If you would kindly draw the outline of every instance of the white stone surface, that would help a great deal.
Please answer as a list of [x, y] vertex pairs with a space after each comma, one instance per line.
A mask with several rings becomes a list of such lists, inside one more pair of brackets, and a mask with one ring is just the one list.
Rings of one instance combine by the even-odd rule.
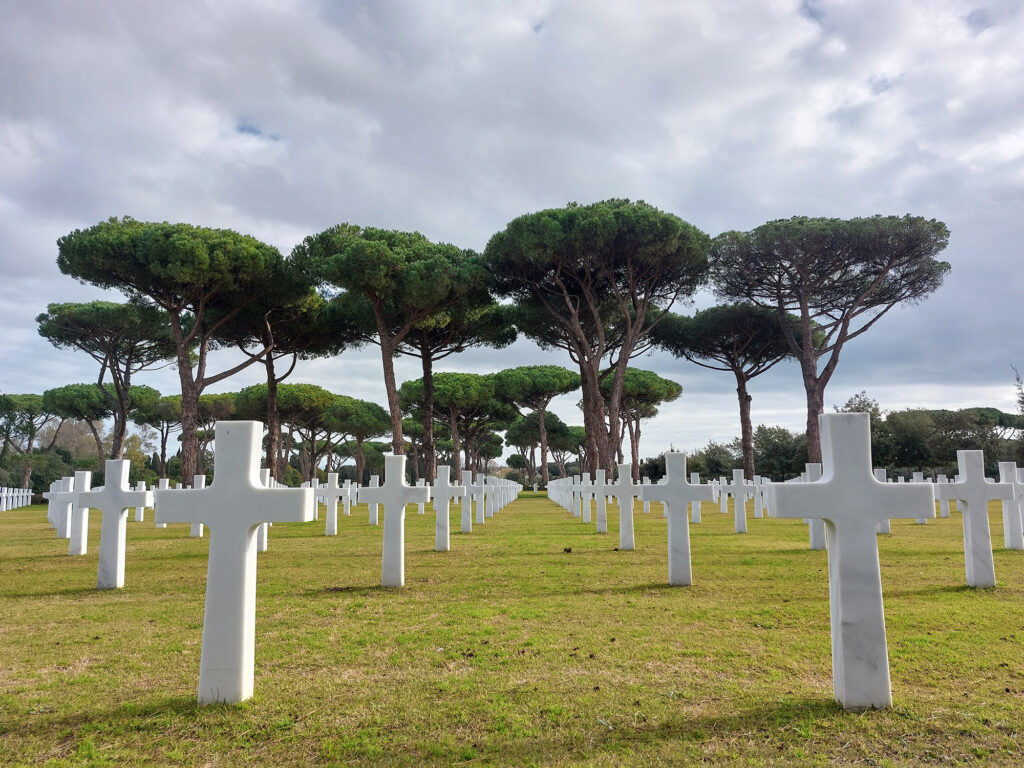
[[691, 560], [687, 513], [687, 506], [689, 502], [711, 501], [712, 489], [704, 485], [692, 485], [687, 482], [685, 453], [669, 452], [665, 455], [666, 474], [664, 480], [658, 484], [642, 485], [640, 489], [641, 497], [645, 502], [657, 501], [665, 505], [668, 512], [668, 576], [670, 585], [685, 586], [692, 584]]
[[[144, 522], [145, 506], [136, 506], [134, 520], [136, 522]], [[137, 491], [145, 492], [147, 489], [145, 481], [141, 480], [137, 482], [135, 489]]]
[[[417, 505], [417, 514], [421, 515], [425, 515], [425, 502], [418, 502]], [[416, 486], [421, 487], [426, 487], [426, 483], [425, 478], [419, 478], [416, 483]]]
[[328, 473], [327, 483], [319, 488], [320, 496], [325, 506], [325, 536], [336, 536], [338, 531], [337, 527], [338, 501], [349, 495], [349, 489], [347, 485], [338, 485], [338, 473]]
[[620, 538], [619, 547], [620, 551], [629, 551], [635, 549], [633, 508], [634, 504], [634, 498], [640, 493], [641, 485], [633, 483], [630, 463], [618, 464], [618, 482], [611, 488], [614, 492], [619, 510], [619, 520]]
[[746, 511], [745, 504], [747, 498], [754, 493], [745, 480], [743, 469], [733, 469], [733, 481], [728, 486], [729, 495], [734, 498], [734, 532], [739, 533], [747, 533]]
[[475, 522], [479, 525], [483, 525], [486, 519], [485, 512], [486, 497], [485, 488], [485, 477], [478, 475], [475, 482], [470, 486], [468, 491], [472, 497], [472, 502], [475, 508], [476, 514]]
[[[159, 478], [158, 481], [156, 490], [170, 490], [170, 482], [168, 478]], [[154, 515], [154, 526], [158, 529], [165, 529], [168, 525], [164, 522], [156, 521], [155, 513]]]
[[959, 473], [957, 482], [934, 486], [941, 498], [958, 500], [963, 522], [966, 582], [971, 587], [994, 587], [996, 583], [988, 510], [988, 501], [1014, 499], [1014, 486], [1006, 483], [988, 483], [985, 477], [983, 451], [957, 451]]
[[364, 501], [364, 492], [367, 500], [373, 498], [374, 489], [379, 487], [379, 475], [371, 475], [369, 479], [368, 486], [364, 488], [360, 488], [359, 495], [359, 499], [360, 503], [368, 503], [368, 519], [370, 525], [378, 525], [378, 503], [375, 501]]
[[[268, 551], [270, 522], [262, 522], [257, 528], [256, 541], [257, 553], [263, 553]], [[260, 469], [259, 474], [261, 486], [268, 489], [281, 487], [279, 483], [270, 476], [270, 469]]]
[[81, 501], [82, 493], [91, 491], [92, 471], [76, 471], [74, 483], [75, 496], [70, 523], [69, 534], [69, 555], [76, 556], [81, 556], [87, 553], [89, 514], [89, 505]]
[[[190, 537], [197, 538], [202, 538], [204, 534], [204, 524], [201, 522], [193, 522], [190, 526]], [[193, 483], [192, 488], [198, 490], [204, 489], [206, 484], [206, 476], [196, 474], [193, 478]]]
[[1014, 500], [1002, 500], [1002, 508], [1004, 547], [1009, 550], [1024, 550], [1024, 528], [1022, 528], [1022, 520], [1021, 505], [1024, 500], [1024, 483], [1019, 482], [1017, 468], [1015, 462], [999, 462], [1000, 482], [1013, 485], [1014, 489]]
[[[692, 501], [689, 503], [690, 513], [690, 522], [694, 524], [700, 524], [702, 521], [701, 506], [701, 502], [697, 501]], [[701, 483], [699, 472], [690, 472], [689, 477], [689, 481], [691, 485], [700, 485]]]
[[308, 522], [312, 520], [312, 489], [267, 489], [259, 477], [260, 454], [263, 424], [250, 421], [220, 421], [215, 424], [216, 451], [213, 483], [209, 488], [157, 491], [156, 517], [165, 522], [192, 522], [200, 518], [210, 527], [210, 543], [198, 692], [198, 700], [201, 705], [219, 702], [236, 703], [251, 698], [254, 682], [255, 614], [257, 574], [256, 529], [265, 521]]
[[382, 504], [384, 508], [384, 525], [382, 555], [382, 573], [381, 584], [385, 587], [403, 587], [405, 578], [404, 556], [405, 505], [427, 499], [429, 492], [426, 487], [409, 486], [405, 481], [406, 456], [389, 454], [384, 456], [385, 462], [385, 483], [380, 487], [367, 489], [366, 499]]
[[593, 487], [596, 501], [595, 518], [596, 533], [606, 533], [608, 532], [606, 495], [614, 490], [614, 484], [607, 482], [605, 470], [601, 469], [595, 471], [595, 479]]
[[[450, 544], [449, 502], [453, 499], [465, 496], [467, 491], [466, 487], [450, 483], [451, 466], [446, 465], [438, 465], [436, 472], [436, 477], [433, 484], [432, 493], [435, 516], [435, 551], [450, 551]], [[463, 511], [462, 516], [464, 522], [467, 514]]]
[[[878, 523], [876, 527], [876, 532], [882, 534], [891, 534], [891, 529], [890, 520], [887, 518], [882, 518]], [[887, 483], [887, 474], [885, 468], [875, 468], [873, 473], [876, 480], [882, 483]]]
[[471, 491], [472, 489], [472, 472], [469, 470], [463, 470], [461, 474], [462, 480], [462, 487], [466, 490], [465, 501], [460, 504], [460, 529], [462, 533], [471, 533], [473, 524]]
[[579, 487], [580, 497], [581, 521], [586, 524], [592, 523], [592, 513], [593, 483], [589, 471], [581, 474]]
[[105, 484], [101, 490], [92, 490], [80, 494], [79, 503], [100, 510], [102, 518], [97, 583], [99, 589], [120, 588], [124, 586], [125, 572], [126, 534], [128, 511], [130, 507], [153, 506], [153, 492], [144, 490], [140, 491], [132, 490], [129, 484], [130, 460], [106, 460], [105, 465]]
[[75, 488], [75, 476], [61, 478], [58, 489], [50, 494], [54, 508], [53, 515], [57, 539], [70, 539], [71, 522], [73, 509], [77, 500], [78, 492]]
[[[949, 499], [943, 497], [937, 492], [939, 499], [940, 518], [950, 518], [950, 512]], [[949, 482], [947, 476], [941, 473], [937, 478], [937, 484], [944, 484]]]
[[881, 483], [872, 475], [869, 415], [861, 413], [825, 414], [819, 416], [824, 474], [817, 482], [773, 484], [768, 488], [768, 504], [778, 518], [824, 518], [827, 524], [834, 697], [846, 709], [856, 710], [889, 707], [892, 702], [876, 531], [878, 522], [885, 516], [911, 518], [934, 515], [934, 500], [931, 484], [898, 486]]
[[[825, 550], [827, 546], [826, 535], [826, 527], [823, 519], [810, 517], [808, 520], [809, 530], [809, 545], [811, 550]], [[822, 476], [822, 465], [818, 463], [809, 463], [805, 465], [804, 482], [809, 483], [818, 482]]]

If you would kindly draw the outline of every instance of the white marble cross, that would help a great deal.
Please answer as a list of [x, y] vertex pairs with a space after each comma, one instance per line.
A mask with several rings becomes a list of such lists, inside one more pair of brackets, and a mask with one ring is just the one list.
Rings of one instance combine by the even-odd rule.
[[[949, 499], [945, 498], [939, 493], [937, 491], [937, 496], [939, 496], [939, 503], [940, 517], [945, 518], [949, 518], [950, 514]], [[949, 482], [947, 476], [941, 473], [937, 478], [937, 484], [944, 484]]]
[[[650, 502], [641, 492], [640, 497], [642, 501], [642, 512], [646, 514], [650, 513]], [[650, 485], [652, 480], [648, 477], [641, 477], [641, 485]]]
[[[825, 521], [819, 517], [808, 517], [806, 520], [809, 526], [809, 545], [811, 550], [825, 550], [827, 545]], [[822, 476], [822, 465], [819, 463], [806, 463], [805, 468], [804, 478], [803, 482], [810, 483], [818, 482]]]
[[745, 504], [746, 498], [752, 494], [751, 488], [746, 483], [744, 476], [744, 470], [740, 469], [733, 469], [733, 482], [729, 484], [728, 489], [729, 494], [733, 496], [734, 502], [734, 524], [736, 533], [747, 533], [747, 526]]
[[[913, 472], [911, 482], [916, 483], [922, 483], [926, 482], [924, 476], [923, 472], [919, 471], [917, 472]], [[916, 523], [920, 525], [926, 525], [928, 521], [928, 518], [920, 518], [916, 519]]]
[[[168, 490], [170, 487], [168, 478], [159, 478], [156, 490]], [[168, 525], [163, 522], [157, 522], [154, 513], [154, 524], [156, 529], [165, 529]]]
[[572, 512], [574, 518], [581, 518], [581, 507], [580, 498], [581, 494], [579, 486], [581, 479], [578, 475], [571, 476], [571, 488], [570, 488]]
[[385, 455], [385, 484], [377, 488], [366, 489], [366, 499], [381, 503], [384, 508], [384, 525], [382, 555], [382, 587], [404, 587], [404, 557], [405, 505], [409, 503], [417, 503], [428, 498], [429, 490], [424, 487], [407, 485], [405, 481], [406, 455]]
[[[877, 533], [891, 534], [891, 528], [890, 521], [887, 517], [880, 520], [875, 528]], [[887, 471], [883, 468], [875, 468], [873, 473], [876, 480], [882, 483], [887, 483]]]
[[68, 539], [70, 535], [72, 514], [77, 498], [78, 493], [75, 489], [75, 480], [78, 476], [78, 472], [74, 477], [66, 477], [61, 479], [58, 490], [50, 493], [50, 499], [54, 505], [54, 520], [57, 538], [62, 539]]
[[970, 587], [994, 587], [996, 583], [987, 503], [992, 500], [1009, 500], [1014, 498], [1015, 486], [1004, 483], [988, 483], [984, 474], [984, 459], [982, 451], [972, 450], [968, 451], [957, 451], [959, 478], [956, 482], [935, 486], [941, 498], [958, 500], [962, 515], [964, 538], [966, 582]]
[[[190, 526], [190, 537], [202, 538], [204, 534], [204, 524], [201, 522], [193, 522]], [[196, 474], [193, 479], [193, 489], [197, 490], [201, 490], [205, 488], [206, 480], [206, 476]]]
[[[425, 514], [425, 502], [422, 501], [417, 503], [417, 512], [420, 516]], [[421, 487], [426, 487], [426, 483], [425, 478], [419, 478], [416, 483], [416, 486]], [[429, 489], [427, 499], [430, 500]]]
[[593, 490], [594, 486], [589, 472], [584, 472], [581, 477], [579, 486], [580, 496], [581, 522], [590, 524], [592, 521], [592, 504]]
[[319, 520], [319, 506], [318, 499], [319, 495], [318, 491], [320, 486], [318, 477], [314, 475], [317, 470], [313, 468], [314, 477], [308, 482], [308, 486], [313, 490], [313, 499], [312, 503], [313, 517], [314, 522]]
[[634, 498], [640, 493], [641, 485], [632, 483], [631, 463], [618, 464], [618, 482], [610, 487], [615, 495], [619, 509], [620, 551], [629, 551], [635, 549], [633, 512]]
[[614, 484], [607, 482], [605, 470], [601, 469], [595, 471], [595, 478], [593, 486], [596, 502], [595, 521], [597, 533], [607, 533], [608, 529], [607, 524], [607, 496], [614, 488]]
[[670, 585], [688, 586], [692, 583], [690, 548], [687, 514], [687, 506], [690, 501], [697, 503], [703, 500], [711, 500], [712, 488], [704, 485], [692, 485], [686, 481], [686, 453], [676, 452], [664, 453], [666, 472], [665, 478], [661, 483], [642, 485], [640, 489], [641, 498], [646, 502], [659, 501], [665, 506], [668, 513], [668, 572]]
[[488, 476], [484, 476], [481, 480], [484, 486], [485, 502], [485, 516], [492, 519], [498, 508], [496, 496], [496, 486], [494, 482], [495, 478]]
[[42, 493], [43, 498], [47, 500], [47, 519], [52, 528], [56, 528], [55, 512], [55, 502], [51, 496], [60, 490], [62, 480], [58, 479], [51, 482], [47, 491]]
[[345, 490], [344, 496], [342, 496], [343, 512], [344, 516], [351, 516], [351, 507], [355, 498], [357, 497], [357, 493], [358, 485], [350, 480], [345, 480], [343, 486]]
[[1024, 500], [1024, 485], [1018, 478], [1016, 462], [999, 462], [1000, 482], [1014, 485], [1015, 500], [1002, 500], [1002, 507], [1004, 547], [1009, 550], [1024, 550], [1024, 529], [1022, 529], [1022, 522], [1021, 505]]
[[[690, 511], [690, 517], [691, 523], [698, 524], [702, 523], [701, 510], [701, 505], [699, 501], [692, 501], [689, 503]], [[701, 483], [699, 473], [695, 472], [691, 472], [689, 481], [691, 485], [700, 485]]]
[[[374, 491], [370, 489], [375, 489], [379, 487], [379, 475], [371, 475], [367, 486], [359, 489], [359, 502], [362, 503], [367, 499], [373, 498]], [[370, 525], [378, 525], [378, 503], [375, 501], [368, 501], [368, 519]]]
[[100, 510], [102, 520], [97, 585], [101, 589], [124, 587], [127, 518], [129, 507], [153, 506], [153, 495], [151, 491], [133, 491], [129, 484], [130, 460], [107, 460], [105, 464], [105, 483], [102, 490], [90, 490], [79, 495], [79, 504]]
[[724, 515], [728, 513], [728, 487], [729, 485], [728, 478], [723, 476], [719, 478], [719, 491], [720, 513]]
[[[257, 528], [256, 545], [258, 553], [263, 553], [268, 551], [270, 522], [262, 522]], [[261, 469], [259, 471], [260, 482], [263, 488], [277, 488], [281, 487], [270, 475], [270, 469]]]
[[475, 505], [476, 515], [475, 523], [479, 525], [483, 525], [486, 519], [485, 510], [486, 501], [485, 484], [485, 477], [478, 475], [476, 483], [467, 489], [471, 496], [472, 503]]
[[[135, 506], [135, 513], [134, 522], [144, 522], [144, 515], [146, 507], [144, 506]], [[139, 480], [136, 485], [135, 490], [138, 491], [145, 492], [147, 489], [145, 481]]]
[[473, 524], [472, 511], [472, 499], [471, 495], [472, 487], [472, 472], [469, 470], [463, 470], [461, 474], [462, 478], [462, 486], [465, 490], [465, 499], [460, 503], [461, 521], [461, 528], [460, 529], [462, 533], [471, 533]]
[[73, 506], [69, 530], [69, 555], [76, 556], [86, 555], [87, 551], [89, 516], [89, 505], [80, 501], [81, 493], [91, 491], [92, 471], [76, 471], [75, 475], [74, 486], [75, 501]]
[[893, 486], [879, 482], [872, 474], [869, 415], [862, 413], [819, 415], [824, 475], [817, 482], [773, 484], [768, 488], [768, 504], [777, 518], [825, 518], [827, 526], [834, 697], [843, 708], [856, 710], [887, 707], [892, 705], [876, 528], [883, 515], [904, 518], [935, 515], [932, 485]]
[[338, 485], [338, 473], [329, 473], [327, 483], [320, 487], [320, 496], [323, 500], [325, 505], [325, 536], [337, 536], [337, 524], [338, 500], [348, 495], [348, 488]]
[[205, 489], [166, 490], [157, 492], [156, 518], [166, 522], [190, 522], [201, 518], [211, 529], [198, 692], [199, 704], [242, 702], [251, 697], [254, 683], [255, 615], [257, 575], [256, 529], [266, 521], [310, 522], [312, 518], [312, 489], [267, 489], [259, 477], [262, 423], [251, 421], [218, 421], [215, 426], [216, 449], [213, 484]]
[[[432, 493], [435, 516], [435, 550], [441, 552], [450, 550], [449, 502], [454, 498], [463, 497], [468, 493], [466, 488], [450, 482], [451, 467], [447, 465], [438, 465], [436, 469], [436, 477], [433, 484]], [[462, 516], [464, 523], [467, 516], [464, 510]]]
[[763, 518], [762, 496], [764, 487], [764, 479], [758, 475], [754, 475], [752, 487], [753, 487], [753, 494], [754, 504], [753, 515], [755, 519], [759, 519]]

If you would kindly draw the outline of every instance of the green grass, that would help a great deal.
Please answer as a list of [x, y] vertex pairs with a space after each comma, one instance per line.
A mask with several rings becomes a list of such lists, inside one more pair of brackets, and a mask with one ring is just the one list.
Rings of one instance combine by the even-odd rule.
[[208, 539], [188, 539], [187, 526], [129, 522], [125, 589], [95, 590], [100, 515], [92, 514], [89, 555], [72, 559], [47, 525], [42, 506], [0, 514], [0, 765], [100, 766], [145, 765], [686, 765], [1021, 765], [1024, 759], [1024, 553], [1003, 550], [998, 506], [990, 507], [999, 588], [984, 591], [965, 588], [959, 514], [923, 525], [893, 520], [893, 535], [879, 537], [895, 707], [886, 711], [847, 715], [832, 702], [826, 555], [807, 549], [807, 528], [798, 521], [750, 520], [748, 535], [732, 534], [732, 517], [705, 503], [702, 525], [691, 526], [694, 587], [667, 587], [666, 522], [659, 512], [635, 515], [637, 551], [618, 552], [617, 511], [609, 513], [610, 534], [599, 535], [545, 499], [529, 493], [468, 536], [453, 532], [451, 553], [433, 552], [434, 515], [407, 514], [407, 586], [396, 591], [379, 588], [381, 527], [368, 527], [365, 506], [339, 519], [339, 537], [325, 538], [322, 522], [272, 527], [269, 552], [259, 555], [255, 698], [241, 706], [195, 706]]

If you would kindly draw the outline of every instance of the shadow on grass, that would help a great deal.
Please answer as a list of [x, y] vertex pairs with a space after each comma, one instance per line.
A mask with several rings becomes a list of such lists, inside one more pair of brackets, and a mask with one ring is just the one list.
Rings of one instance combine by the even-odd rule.
[[979, 589], [963, 585], [935, 586], [924, 587], [917, 589], [885, 589], [883, 584], [884, 596], [889, 598], [916, 597], [924, 595], [963, 594], [993, 594], [994, 591], [986, 589]]
[[326, 595], [341, 594], [393, 594], [395, 589], [384, 587], [378, 584], [369, 586], [345, 585], [331, 586], [320, 588], [306, 590], [298, 594], [308, 597], [322, 597]]
[[[14, 599], [21, 598], [55, 597], [60, 596], [72, 596], [92, 593], [93, 594], [100, 592], [94, 583], [84, 586], [67, 587], [60, 589], [44, 589], [31, 591], [5, 592], [1, 596]], [[109, 595], [110, 591], [104, 590]]]
[[688, 587], [671, 585], [663, 582], [657, 583], [646, 583], [627, 585], [612, 587], [582, 587], [575, 589], [564, 591], [582, 595], [587, 594], [591, 595], [645, 593], [659, 591], [686, 590]]
[[[695, 746], [712, 743], [726, 743], [738, 738], [747, 738], [753, 731], [767, 735], [778, 731], [795, 733], [809, 740], [822, 723], [846, 717], [869, 716], [873, 713], [846, 714], [834, 701], [803, 698], [774, 702], [737, 711], [732, 715], [710, 714], [696, 716], [683, 711], [650, 728], [645, 723], [634, 728], [595, 720], [595, 727], [600, 727], [600, 735], [591, 736], [590, 747], [582, 753], [588, 758], [603, 753], [640, 754], [644, 744], [690, 743]], [[563, 739], [553, 734], [552, 738], [517, 741], [505, 755], [506, 760], [515, 760], [517, 754], [530, 755], [531, 761], [580, 750], [580, 745], [575, 738]], [[784, 759], [793, 737], [779, 735], [780, 759]]]

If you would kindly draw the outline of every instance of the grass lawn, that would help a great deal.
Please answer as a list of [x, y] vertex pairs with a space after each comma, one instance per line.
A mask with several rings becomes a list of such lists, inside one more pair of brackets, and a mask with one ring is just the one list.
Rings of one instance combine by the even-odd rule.
[[960, 514], [923, 525], [893, 519], [891, 536], [879, 536], [894, 703], [891, 710], [846, 715], [832, 701], [826, 554], [808, 550], [807, 527], [798, 521], [750, 519], [748, 535], [732, 534], [732, 517], [705, 503], [702, 524], [691, 526], [694, 587], [667, 587], [666, 522], [659, 511], [635, 514], [637, 551], [618, 552], [618, 510], [609, 510], [609, 534], [599, 535], [539, 494], [528, 493], [468, 535], [452, 533], [452, 552], [433, 552], [434, 515], [407, 514], [406, 588], [388, 591], [379, 587], [382, 527], [368, 526], [365, 505], [339, 520], [339, 536], [324, 537], [324, 522], [274, 526], [258, 567], [255, 697], [242, 706], [196, 707], [208, 539], [189, 539], [187, 526], [129, 522], [125, 589], [95, 590], [100, 516], [91, 514], [89, 555], [70, 558], [37, 506], [0, 514], [0, 765], [188, 765], [714, 765], [1024, 765], [1024, 552], [1004, 551], [998, 504], [990, 505], [998, 588], [983, 590], [965, 588]]

